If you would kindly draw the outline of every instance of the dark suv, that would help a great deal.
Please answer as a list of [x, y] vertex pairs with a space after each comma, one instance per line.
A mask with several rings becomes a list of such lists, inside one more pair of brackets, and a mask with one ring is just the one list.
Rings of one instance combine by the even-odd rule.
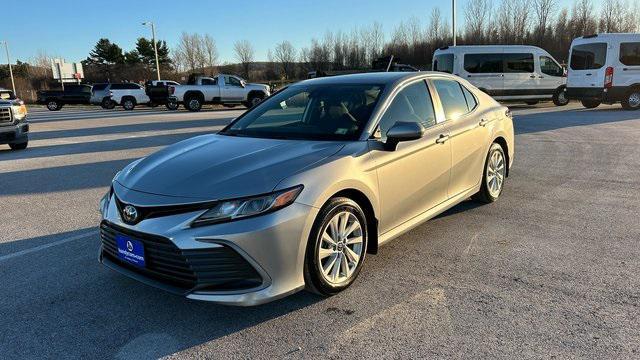
[[90, 102], [92, 87], [88, 85], [72, 84], [64, 85], [64, 90], [42, 90], [37, 92], [37, 103], [40, 104], [46, 105], [50, 111], [56, 111], [61, 109], [66, 104], [90, 104]]
[[27, 122], [27, 110], [23, 102], [15, 97], [14, 92], [0, 88], [0, 144], [8, 144], [12, 150], [18, 150], [27, 148], [28, 140], [29, 125]]

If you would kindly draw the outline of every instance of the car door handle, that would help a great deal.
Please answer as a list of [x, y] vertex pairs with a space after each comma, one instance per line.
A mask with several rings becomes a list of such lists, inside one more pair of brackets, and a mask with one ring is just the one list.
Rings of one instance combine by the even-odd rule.
[[592, 76], [592, 73], [587, 73], [586, 76]]
[[436, 140], [437, 145], [438, 144], [442, 144], [446, 143], [449, 139], [450, 136], [449, 135], [441, 134], [440, 135]]
[[489, 123], [489, 121], [485, 119], [481, 119], [480, 123], [479, 121], [479, 126], [484, 127]]

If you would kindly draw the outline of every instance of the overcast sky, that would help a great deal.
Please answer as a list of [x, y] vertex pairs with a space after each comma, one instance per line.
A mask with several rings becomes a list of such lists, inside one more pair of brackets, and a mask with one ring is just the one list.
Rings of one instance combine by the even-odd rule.
[[[13, 63], [17, 59], [27, 61], [41, 51], [51, 56], [64, 57], [68, 62], [84, 60], [99, 38], [108, 38], [127, 50], [133, 49], [136, 39], [141, 36], [150, 37], [150, 29], [141, 25], [141, 21], [150, 20], [156, 23], [158, 38], [167, 41], [170, 48], [174, 48], [182, 31], [212, 35], [216, 40], [221, 62], [227, 61], [234, 62], [233, 45], [235, 40], [248, 39], [256, 49], [256, 60], [266, 60], [268, 50], [281, 41], [290, 40], [297, 49], [308, 45], [311, 38], [321, 38], [327, 30], [349, 32], [355, 28], [365, 26], [377, 21], [381, 23], [387, 35], [403, 20], [416, 15], [425, 25], [433, 7], [439, 6], [444, 17], [451, 19], [451, 2], [428, 0], [326, 0], [320, 1], [298, 0], [170, 1], [161, 0], [151, 1], [129, 0], [85, 1], [3, 0], [0, 40], [9, 40]], [[458, 22], [463, 23], [463, 9], [468, 0], [458, 0]], [[564, 6], [571, 4], [571, 0], [558, 0]], [[7, 62], [3, 51], [0, 56], [0, 63]]]

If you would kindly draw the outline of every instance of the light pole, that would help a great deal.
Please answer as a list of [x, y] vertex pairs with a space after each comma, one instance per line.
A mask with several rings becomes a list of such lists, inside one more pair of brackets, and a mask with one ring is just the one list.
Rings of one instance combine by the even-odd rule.
[[6, 41], [1, 41], [1, 43], [3, 43], [5, 47], [6, 54], [10, 75], [12, 86], [13, 93], [16, 94], [16, 90], [15, 85], [10, 58], [8, 46], [8, 42]]
[[157, 81], [161, 80], [160, 73], [159, 62], [157, 48], [155, 32], [155, 27], [154, 23], [149, 21], [146, 21], [141, 24], [146, 26], [149, 25], [151, 26], [152, 34], [152, 38], [155, 57], [156, 68], [157, 76]]
[[452, 0], [452, 21], [453, 41], [453, 46], [456, 46], [456, 36], [457, 38], [456, 31], [456, 0]]

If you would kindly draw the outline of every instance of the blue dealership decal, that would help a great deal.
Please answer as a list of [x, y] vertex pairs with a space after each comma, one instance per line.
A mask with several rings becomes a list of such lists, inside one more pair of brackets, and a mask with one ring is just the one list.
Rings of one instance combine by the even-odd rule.
[[140, 241], [136, 240], [124, 235], [116, 235], [116, 240], [118, 249], [118, 257], [134, 265], [141, 267], [145, 266], [144, 250], [143, 245]]

